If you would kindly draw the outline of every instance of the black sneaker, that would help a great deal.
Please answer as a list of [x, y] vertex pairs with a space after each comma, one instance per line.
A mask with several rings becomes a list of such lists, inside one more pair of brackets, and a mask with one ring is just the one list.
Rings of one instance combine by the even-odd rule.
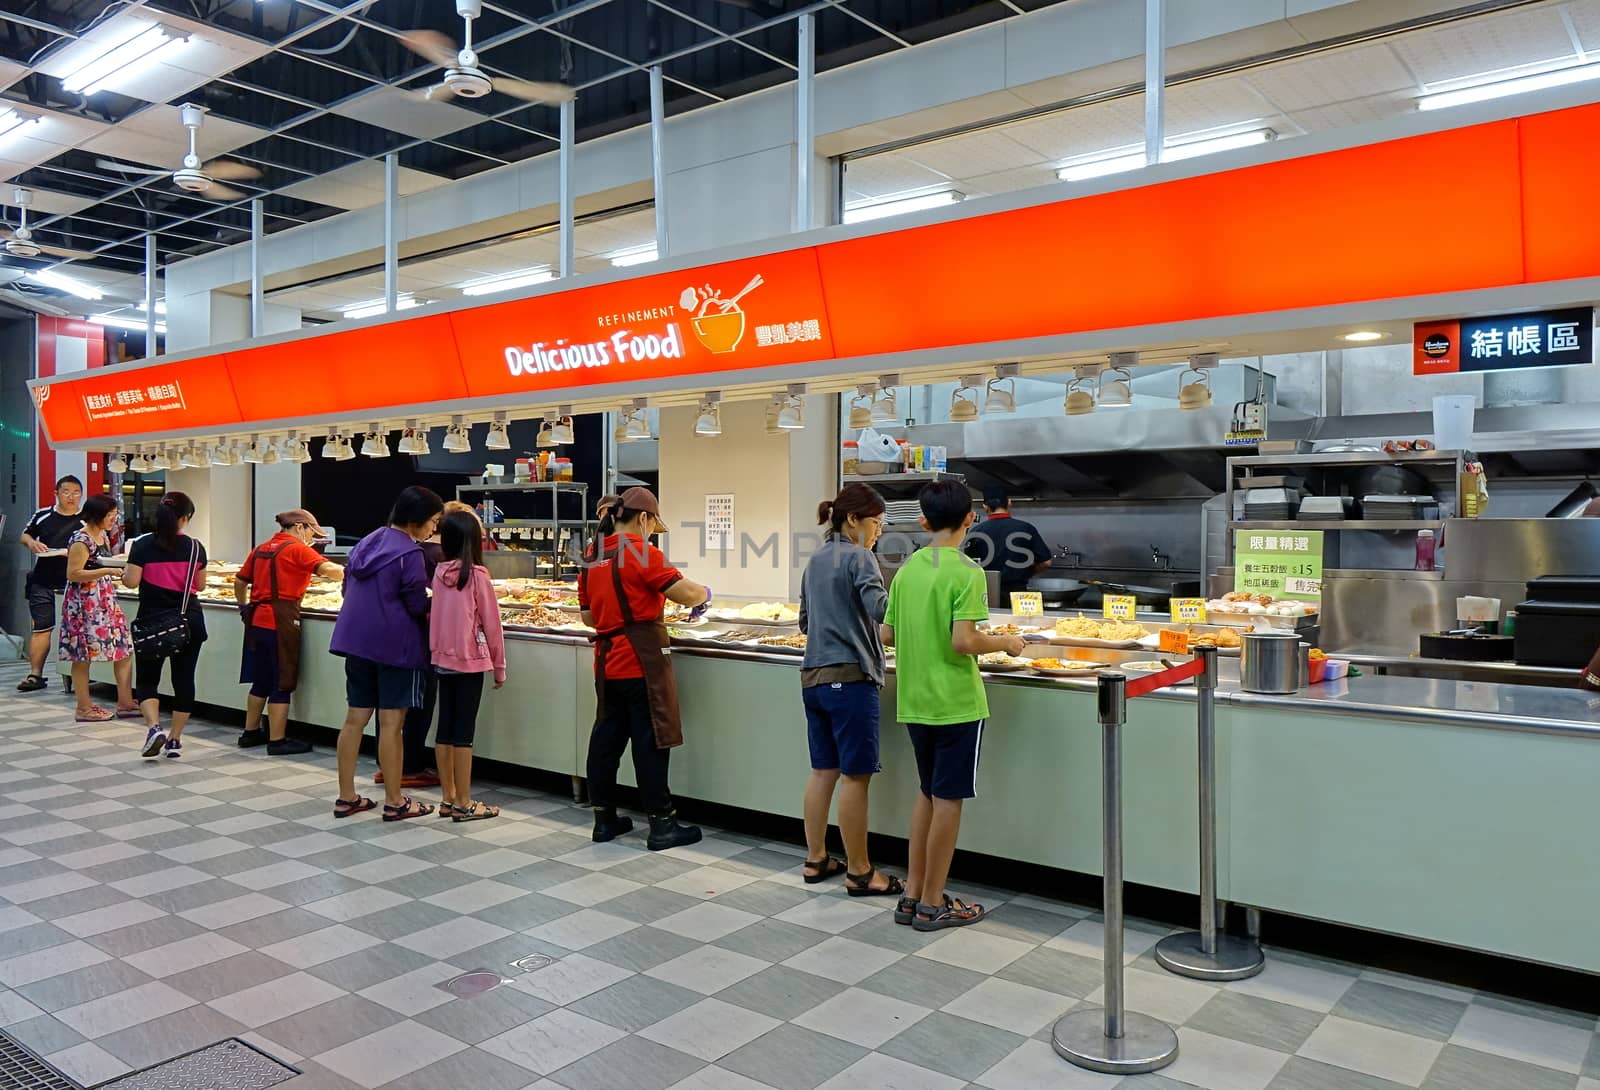
[[942, 905], [938, 906], [919, 903], [911, 926], [920, 933], [970, 925], [980, 921], [987, 915], [983, 905], [966, 903], [952, 898], [947, 894]]
[[267, 731], [263, 729], [244, 730], [240, 736], [237, 743], [240, 748], [250, 748], [267, 744], [269, 740]]
[[307, 741], [296, 738], [286, 738], [281, 740], [268, 742], [267, 751], [269, 755], [278, 756], [306, 754], [312, 752], [313, 746]]
[[158, 726], [148, 728], [147, 738], [141, 752], [143, 758], [154, 758], [160, 756], [168, 741], [168, 734]]

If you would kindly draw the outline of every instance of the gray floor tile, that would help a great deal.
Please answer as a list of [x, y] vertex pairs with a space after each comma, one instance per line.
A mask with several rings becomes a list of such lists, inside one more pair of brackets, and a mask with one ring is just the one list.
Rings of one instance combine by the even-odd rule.
[[1582, 1074], [1586, 1077], [1600, 1079], [1600, 1034], [1597, 1034], [1593, 1042], [1583, 1065]]
[[502, 972], [504, 976], [515, 977], [518, 973], [511, 968], [511, 963], [532, 954], [545, 954], [558, 959], [568, 953], [563, 948], [530, 936], [513, 933], [479, 946], [451, 955], [445, 959], [466, 969], [487, 968]]
[[1019, 1047], [1025, 1038], [1011, 1032], [973, 1022], [941, 1011], [935, 1011], [877, 1049], [890, 1056], [966, 1080], [976, 1079]]
[[5, 931], [0, 947], [4, 951], [1, 960], [64, 944], [73, 941], [75, 937], [49, 923], [43, 922]]
[[903, 959], [870, 976], [858, 986], [869, 991], [917, 1003], [922, 1006], [937, 1009], [953, 1001], [987, 979], [982, 973], [926, 959], [913, 957]]
[[775, 965], [743, 980], [716, 994], [715, 998], [785, 1021], [797, 1017], [845, 990], [844, 984], [781, 965]]
[[841, 937], [904, 954], [914, 954], [926, 948], [938, 937], [915, 931], [913, 927], [895, 924], [891, 912], [885, 911], [863, 920], [840, 933]]
[[638, 972], [642, 972], [702, 946], [697, 942], [672, 933], [649, 927], [642, 927], [585, 948], [583, 952], [587, 956]]
[[[459, 1052], [408, 1075], [385, 1084], [382, 1090], [508, 1090], [522, 1090], [529, 1085], [532, 1073], [525, 1068], [478, 1049], [474, 1048]], [[297, 1084], [292, 1081], [285, 1085], [285, 1090], [298, 1090]]]
[[1038, 945], [1054, 937], [1079, 921], [1052, 912], [1008, 903], [999, 904], [989, 910], [982, 924], [982, 930], [986, 933]]
[[387, 942], [308, 968], [306, 972], [349, 992], [356, 992], [404, 975], [433, 963], [433, 959], [423, 954]]
[[[604, 904], [604, 911], [608, 914], [642, 924], [653, 923], [700, 903], [699, 899], [671, 891], [647, 886], [612, 899]], [[614, 873], [614, 868], [605, 873]]]
[[571, 1090], [615, 1090], [624, 1086], [634, 1090], [665, 1090], [705, 1066], [704, 1061], [639, 1037], [626, 1037], [550, 1075], [551, 1080]]
[[[43, 903], [49, 906], [49, 915], [55, 919], [61, 919], [81, 913], [103, 908], [130, 900], [128, 895], [109, 886], [102, 885], [73, 891], [52, 897]], [[34, 902], [34, 907], [40, 907], [40, 902]]]
[[717, 903], [766, 916], [775, 916], [811, 899], [816, 895], [804, 890], [771, 882], [755, 882], [720, 895], [717, 899]]
[[[717, 865], [725, 869], [761, 877], [765, 877], [791, 870], [801, 870], [804, 860], [783, 853], [761, 848], [756, 848], [727, 858]], [[818, 888], [824, 887], [819, 883]]]
[[303, 861], [326, 870], [335, 871], [389, 857], [391, 854], [380, 848], [361, 843], [351, 842], [344, 846], [315, 853], [304, 857]]
[[1221, 991], [1186, 1022], [1185, 1026], [1218, 1036], [1288, 1053], [1295, 1053], [1323, 1020], [1322, 1015], [1296, 1007], [1234, 992]]
[[526, 931], [567, 915], [578, 910], [578, 906], [561, 900], [534, 893], [528, 893], [519, 898], [472, 912], [473, 917], [516, 931]]
[[252, 951], [165, 978], [164, 983], [202, 1002], [208, 1002], [294, 973], [293, 968], [266, 955]]
[[1448, 1041], [1467, 1009], [1467, 1004], [1367, 980], [1358, 980], [1344, 995], [1333, 1011], [1334, 1015], [1435, 1040]]
[[37, 1054], [42, 1056], [81, 1044], [87, 1040], [75, 1030], [49, 1015], [43, 1015], [6, 1027], [6, 1032]]
[[[460, 888], [471, 883], [475, 879], [449, 867], [436, 863], [427, 869], [415, 872], [387, 884], [417, 900], [422, 900], [440, 893]], [[454, 843], [435, 847], [455, 848]], [[413, 857], [419, 853], [406, 853]]]
[[1292, 1055], [1269, 1085], [1267, 1090], [1404, 1090], [1402, 1084]]
[[631, 1033], [644, 1029], [704, 999], [699, 993], [643, 975], [629, 978], [568, 1005], [572, 1011]]
[[1482, 993], [1473, 1000], [1476, 1004], [1498, 1010], [1557, 1023], [1562, 1025], [1594, 1031], [1596, 1027], [1596, 1019], [1592, 1013], [1575, 1011], [1546, 1004]]
[[182, 1054], [247, 1032], [248, 1028], [207, 1007], [199, 1006], [96, 1039], [94, 1043], [135, 1069], [141, 1069]]
[[[582, 877], [590, 873], [582, 868], [560, 863], [546, 857], [536, 864], [496, 876], [495, 880], [518, 886], [531, 892], [540, 892], [556, 885]], [[520, 843], [516, 848], [521, 851], [527, 851], [543, 856], [545, 852]], [[562, 854], [573, 849], [555, 845]]]
[[155, 947], [166, 945], [204, 932], [204, 928], [180, 917], [169, 915], [90, 937], [87, 941], [117, 958], [127, 957]]
[[55, 976], [18, 987], [16, 991], [44, 1011], [54, 1012], [150, 982], [152, 977], [120, 961], [109, 961], [100, 964]]
[[1103, 967], [1097, 960], [1060, 951], [1041, 948], [1025, 954], [996, 974], [999, 978], [1079, 998], [1086, 997], [1104, 984]]
[[[438, 865], [443, 868], [458, 860], [465, 860], [494, 848], [492, 844], [477, 842], [464, 836], [458, 836], [451, 840], [430, 845], [413, 851], [408, 854], [420, 860]], [[453, 824], [441, 821], [434, 828], [444, 831], [454, 831]], [[419, 898], [430, 894], [416, 894]], [[441, 885], [441, 889], [450, 887]]]
[[350, 878], [332, 873], [325, 873], [273, 887], [269, 892], [273, 897], [293, 905], [303, 905], [360, 889], [365, 888], [365, 884]]
[[1453, 1045], [1445, 1045], [1423, 1085], [1421, 1090], [1573, 1090], [1577, 1083], [1577, 1076]]
[[719, 1066], [757, 1080], [778, 1090], [812, 1090], [867, 1054], [867, 1049], [792, 1025], [782, 1025], [717, 1062]]
[[458, 914], [443, 908], [414, 901], [368, 914], [349, 921], [349, 926], [388, 941], [402, 938], [447, 921], [458, 918]]
[[151, 895], [142, 899], [170, 913], [177, 914], [244, 895], [250, 891], [223, 879], [213, 879], [209, 881]]
[[315, 1056], [404, 1020], [401, 1014], [358, 995], [348, 995], [259, 1027], [255, 1030], [266, 1038], [280, 1043], [302, 1055]]
[[474, 1045], [514, 1027], [531, 1021], [555, 1009], [554, 1005], [515, 989], [503, 986], [484, 994], [466, 999], [456, 999], [414, 1016], [414, 1020], [457, 1040]]
[[661, 852], [628, 861], [606, 869], [608, 873], [643, 884], [650, 885], [669, 880], [696, 868], [696, 864], [687, 861], [675, 859]]
[[[774, 963], [781, 962], [831, 937], [826, 933], [794, 924], [781, 923], [767, 919], [730, 933], [716, 940], [714, 945], [746, 954]], [[727, 898], [717, 898], [717, 904], [724, 904]]]
[[[328, 919], [298, 907], [292, 907], [275, 911], [259, 917], [219, 929], [217, 933], [243, 945], [258, 949], [291, 939], [330, 926]], [[277, 898], [280, 890], [275, 888], [266, 892]]]

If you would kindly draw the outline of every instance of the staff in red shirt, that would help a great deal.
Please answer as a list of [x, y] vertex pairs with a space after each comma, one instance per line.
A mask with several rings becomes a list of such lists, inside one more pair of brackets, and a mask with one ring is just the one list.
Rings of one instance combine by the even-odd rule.
[[[310, 743], [286, 737], [289, 699], [297, 685], [301, 643], [300, 604], [314, 576], [342, 583], [344, 570], [311, 547], [311, 542], [329, 537], [307, 510], [295, 509], [276, 515], [279, 532], [252, 551], [235, 578], [234, 590], [246, 627], [240, 683], [250, 685], [245, 728], [238, 743], [242, 748], [266, 744], [270, 755], [284, 755], [310, 752]], [[267, 712], [268, 730], [261, 730], [262, 711]]]
[[699, 842], [701, 829], [677, 821], [668, 784], [669, 753], [683, 742], [675, 682], [669, 656], [670, 641], [662, 617], [666, 600], [690, 607], [704, 607], [710, 600], [710, 589], [686, 579], [647, 538], [665, 531], [656, 497], [645, 487], [627, 489], [614, 508], [606, 509], [601, 521], [599, 547], [577, 581], [583, 622], [595, 629], [597, 716], [591, 735], [587, 764], [589, 795], [595, 811], [594, 842], [607, 842], [632, 830], [632, 819], [617, 816], [615, 804], [616, 778], [623, 752], [630, 744], [640, 795], [651, 825], [646, 847], [653, 851]]

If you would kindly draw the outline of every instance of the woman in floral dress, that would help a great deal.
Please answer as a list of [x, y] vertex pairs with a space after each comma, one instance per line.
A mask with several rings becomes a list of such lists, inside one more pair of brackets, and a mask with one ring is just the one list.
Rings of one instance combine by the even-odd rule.
[[[103, 558], [111, 555], [110, 534], [118, 516], [118, 503], [108, 495], [94, 495], [84, 503], [81, 513], [83, 527], [72, 535], [68, 545], [67, 580], [60, 629], [60, 655], [70, 663], [76, 705], [76, 719], [80, 722], [102, 722], [118, 717], [136, 717], [141, 713], [132, 698], [132, 645], [128, 623], [116, 597], [118, 569], [101, 564]], [[90, 701], [90, 662], [111, 661], [118, 692], [118, 709], [115, 713]]]

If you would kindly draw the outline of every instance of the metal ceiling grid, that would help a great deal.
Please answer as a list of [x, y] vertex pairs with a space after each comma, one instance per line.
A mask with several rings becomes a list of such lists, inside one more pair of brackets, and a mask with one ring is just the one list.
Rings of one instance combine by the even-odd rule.
[[[165, 263], [249, 239], [249, 198], [263, 197], [269, 233], [381, 200], [381, 191], [365, 184], [366, 164], [396, 152], [414, 190], [555, 150], [556, 110], [499, 93], [442, 103], [420, 99], [441, 70], [405, 48], [400, 35], [423, 29], [461, 38], [462, 22], [447, 0], [15, 0], [0, 9], [0, 107], [80, 126], [26, 158], [0, 149], [0, 188], [22, 185], [39, 193], [32, 225], [42, 243], [93, 252], [89, 265], [124, 274], [143, 270], [143, 236], [155, 233]], [[797, 70], [797, 16], [817, 13], [818, 71], [1067, 0], [487, 0], [473, 30], [481, 65], [489, 76], [563, 82], [577, 89], [577, 137], [581, 141], [648, 121], [648, 66], [663, 67], [668, 113], [677, 113], [787, 81]], [[204, 46], [201, 61], [177, 59], [151, 70], [150, 87], [182, 87], [181, 93], [136, 98], [134, 86], [79, 96], [61, 86], [62, 51], [129, 13], [179, 29]], [[185, 195], [167, 177], [118, 170], [107, 161], [172, 170], [186, 150], [174, 107], [190, 100], [208, 108], [199, 147], [260, 169], [260, 178], [232, 184], [246, 196], [230, 202]], [[35, 268], [44, 262], [7, 256], [13, 268]]]

